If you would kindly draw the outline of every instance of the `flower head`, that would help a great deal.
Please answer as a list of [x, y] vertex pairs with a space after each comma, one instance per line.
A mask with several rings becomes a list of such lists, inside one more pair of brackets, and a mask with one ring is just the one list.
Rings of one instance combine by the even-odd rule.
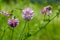
[[13, 16], [12, 15], [12, 19], [8, 19], [8, 24], [12, 27], [16, 27], [18, 25], [19, 21], [18, 19]]
[[48, 15], [52, 13], [52, 11], [51, 6], [46, 6], [46, 8], [45, 6], [41, 12], [43, 14], [48, 14]]
[[26, 20], [28, 21], [32, 19], [33, 17], [33, 12], [34, 14], [33, 10], [32, 10], [29, 8], [25, 8], [23, 11], [23, 13], [22, 17]]
[[10, 16], [10, 14], [8, 12], [2, 11], [0, 13], [6, 16]]

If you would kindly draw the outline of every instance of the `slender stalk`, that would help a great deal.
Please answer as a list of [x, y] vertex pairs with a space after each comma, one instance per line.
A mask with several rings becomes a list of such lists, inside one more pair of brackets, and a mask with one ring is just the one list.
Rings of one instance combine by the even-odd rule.
[[44, 22], [45, 20], [46, 12], [44, 15]]
[[12, 30], [11, 40], [13, 40], [13, 38], [14, 28]]
[[23, 29], [20, 35], [21, 35], [19, 39], [20, 40], [22, 40], [22, 33], [24, 32], [26, 25], [27, 21], [25, 21], [25, 24]]
[[28, 35], [29, 33], [29, 21], [28, 23]]
[[51, 20], [46, 23], [46, 24], [33, 34], [25, 39], [25, 40], [30, 37], [36, 35], [38, 32], [39, 34], [39, 30], [40, 31], [45, 28], [46, 28], [46, 26], [57, 16], [55, 15]]
[[50, 15], [48, 15], [48, 19], [50, 19]]
[[39, 30], [32, 35], [35, 35], [41, 30], [45, 28], [46, 28], [46, 27], [56, 16], [53, 17], [53, 18], [44, 25], [44, 27], [41, 27], [40, 30]]
[[30, 27], [29, 29], [29, 20], [27, 24], [28, 29], [27, 36], [22, 40], [24, 40], [28, 37], [30, 36], [29, 31]]
[[50, 22], [50, 15], [48, 15], [48, 19]]

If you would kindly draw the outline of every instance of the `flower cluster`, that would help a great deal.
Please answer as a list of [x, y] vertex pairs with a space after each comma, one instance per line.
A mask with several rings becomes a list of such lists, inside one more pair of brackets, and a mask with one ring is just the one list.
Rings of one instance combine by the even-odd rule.
[[29, 8], [25, 8], [23, 11], [23, 13], [22, 17], [26, 20], [28, 21], [32, 19], [33, 17], [33, 12], [34, 14], [33, 10]]
[[13, 15], [11, 20], [9, 17], [8, 22], [8, 24], [12, 27], [16, 27], [19, 23], [19, 21], [17, 17], [16, 19]]
[[[26, 20], [26, 21], [30, 21], [33, 17], [34, 11], [28, 7], [28, 8], [23, 9], [22, 11], [23, 15], [22, 13], [22, 18]], [[12, 19], [9, 18], [8, 20], [8, 24], [12, 27], [16, 27], [17, 26], [19, 22], [18, 18], [15, 18], [15, 16], [12, 16]], [[46, 14], [44, 13], [48, 14], [52, 13], [52, 11], [51, 6], [46, 6], [46, 8], [45, 6], [41, 12], [42, 14]], [[2, 11], [0, 13], [6, 16], [10, 16], [10, 14], [8, 12]]]
[[8, 12], [2, 11], [1, 10], [0, 14], [7, 16], [11, 16], [10, 15]]
[[50, 15], [52, 13], [52, 9], [51, 6], [46, 6], [46, 8], [45, 6], [41, 12], [42, 14], [46, 14]]

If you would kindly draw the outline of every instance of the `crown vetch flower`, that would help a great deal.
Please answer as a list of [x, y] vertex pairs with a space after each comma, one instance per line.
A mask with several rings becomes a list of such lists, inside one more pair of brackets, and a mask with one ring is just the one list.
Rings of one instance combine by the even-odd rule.
[[10, 16], [10, 14], [8, 12], [2, 11], [0, 13], [6, 16]]
[[45, 6], [41, 12], [43, 14], [48, 14], [48, 15], [52, 13], [52, 9], [51, 6], [46, 6], [46, 8]]
[[12, 18], [13, 19], [8, 19], [8, 24], [12, 27], [16, 27], [19, 23], [19, 21], [17, 17], [16, 19], [13, 15]]
[[22, 17], [26, 20], [28, 21], [32, 19], [33, 17], [33, 12], [34, 14], [33, 10], [29, 8], [25, 8], [23, 11], [23, 13]]

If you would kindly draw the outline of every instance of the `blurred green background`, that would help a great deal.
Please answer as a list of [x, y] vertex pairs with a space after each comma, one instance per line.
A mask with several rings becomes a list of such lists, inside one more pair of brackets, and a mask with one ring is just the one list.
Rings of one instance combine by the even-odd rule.
[[[27, 31], [28, 30], [27, 25], [26, 25], [23, 33], [21, 33], [23, 29], [25, 24], [25, 20], [22, 18], [22, 10], [20, 10], [28, 7], [30, 7], [31, 9], [34, 10], [34, 18], [31, 21], [29, 21], [29, 28], [31, 29], [29, 30], [31, 35], [32, 34], [35, 33], [36, 31], [38, 31], [40, 26], [44, 25], [45, 22], [43, 22], [44, 15], [40, 13], [40, 10], [42, 10], [43, 9], [43, 7], [47, 6], [47, 5], [51, 5], [52, 6], [53, 13], [50, 15], [51, 17], [50, 18], [53, 18], [56, 14], [58, 9], [57, 7], [60, 6], [60, 0], [0, 0], [0, 10], [5, 10], [5, 11], [10, 12], [11, 10], [14, 10], [12, 14], [15, 15], [19, 19], [20, 22], [19, 22], [19, 25], [14, 29], [13, 40], [20, 40], [22, 38], [22, 40], [26, 37], [25, 35], [26, 35]], [[29, 37], [26, 40], [60, 40], [60, 16], [59, 17], [55, 17], [54, 20], [51, 21], [46, 27], [46, 28], [39, 31], [37, 34]], [[2, 15], [0, 15], [0, 39], [2, 38], [2, 40], [10, 40], [11, 39], [11, 35], [12, 35], [12, 28], [8, 25], [8, 19], [9, 17], [7, 17]], [[2, 38], [2, 35], [3, 35], [3, 38]], [[4, 32], [4, 30], [6, 31]], [[21, 35], [22, 37], [20, 37]], [[4, 35], [3, 34], [4, 34]]]

